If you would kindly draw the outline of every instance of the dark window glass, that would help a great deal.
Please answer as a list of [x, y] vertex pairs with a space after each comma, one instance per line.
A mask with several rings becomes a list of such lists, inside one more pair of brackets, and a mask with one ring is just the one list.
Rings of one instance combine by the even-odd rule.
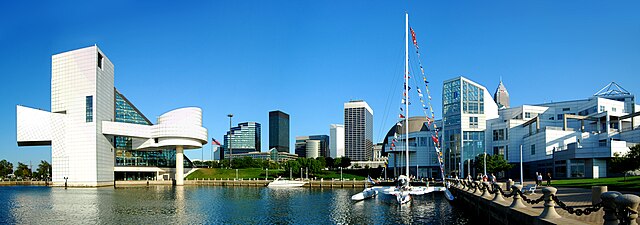
[[86, 122], [93, 122], [93, 96], [86, 96]]

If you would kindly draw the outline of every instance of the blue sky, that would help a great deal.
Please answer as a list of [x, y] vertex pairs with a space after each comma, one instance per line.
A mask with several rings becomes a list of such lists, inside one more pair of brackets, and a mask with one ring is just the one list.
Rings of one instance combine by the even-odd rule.
[[[431, 82], [437, 119], [440, 113], [442, 81], [463, 75], [494, 91], [501, 76], [510, 93], [512, 106], [587, 98], [611, 81], [616, 81], [632, 93], [640, 93], [640, 14], [638, 1], [537, 1], [525, 2], [503, 1], [348, 1], [193, 1], [188, 4], [166, 1], [146, 3], [125, 1], [28, 3], [5, 1], [0, 4], [0, 76], [3, 82], [0, 104], [0, 158], [15, 163], [51, 159], [49, 147], [17, 147], [15, 133], [15, 108], [17, 104], [50, 110], [51, 55], [66, 51], [97, 44], [115, 65], [115, 86], [152, 121], [166, 111], [185, 106], [200, 106], [204, 112], [204, 124], [210, 136], [220, 140], [228, 128], [228, 113], [234, 113], [234, 122], [255, 121], [262, 123], [263, 151], [268, 145], [268, 111], [278, 109], [291, 114], [291, 137], [329, 133], [329, 123], [343, 123], [343, 103], [352, 99], [365, 99], [374, 110], [374, 135], [377, 142], [396, 120], [401, 91], [404, 27], [404, 12], [408, 10], [412, 26], [417, 33], [423, 63]], [[200, 150], [187, 151], [190, 158], [200, 158]]]

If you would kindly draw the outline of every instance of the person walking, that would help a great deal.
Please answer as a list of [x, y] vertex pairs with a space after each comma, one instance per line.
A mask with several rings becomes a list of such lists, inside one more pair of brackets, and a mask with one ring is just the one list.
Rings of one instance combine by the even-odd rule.
[[542, 178], [542, 173], [537, 173], [537, 185], [541, 186], [542, 184], [543, 176]]
[[496, 183], [497, 182], [497, 178], [494, 173], [491, 173], [491, 181], [492, 183]]
[[547, 173], [547, 180], [546, 185], [549, 186], [551, 185], [551, 173], [549, 173], [551, 172]]

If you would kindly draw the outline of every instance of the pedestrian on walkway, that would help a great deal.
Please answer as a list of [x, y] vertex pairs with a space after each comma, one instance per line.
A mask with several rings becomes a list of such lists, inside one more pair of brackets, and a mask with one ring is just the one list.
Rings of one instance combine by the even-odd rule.
[[551, 172], [547, 173], [547, 181], [546, 185], [549, 186], [551, 185], [551, 173], [549, 173]]
[[493, 172], [491, 175], [491, 181], [492, 183], [496, 183], [497, 179], [497, 178]]
[[536, 172], [537, 176], [537, 182], [536, 184], [540, 186], [542, 185], [542, 178], [543, 180], [542, 175], [543, 174]]

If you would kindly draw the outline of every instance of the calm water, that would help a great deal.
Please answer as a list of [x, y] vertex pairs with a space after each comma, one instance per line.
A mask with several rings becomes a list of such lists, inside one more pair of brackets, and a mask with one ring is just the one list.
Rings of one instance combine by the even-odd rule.
[[277, 189], [250, 187], [229, 187], [195, 186], [177, 187], [163, 186], [124, 188], [81, 188], [73, 189], [15, 186], [17, 187], [0, 187], [0, 224], [66, 224], [70, 223], [103, 224], [282, 224], [406, 224], [410, 223], [443, 224], [469, 224], [469, 219], [459, 210], [453, 207], [443, 198], [442, 193], [436, 193], [416, 197], [410, 205], [399, 206], [390, 198], [379, 198], [356, 202], [350, 201], [350, 196], [360, 191], [359, 189]]

